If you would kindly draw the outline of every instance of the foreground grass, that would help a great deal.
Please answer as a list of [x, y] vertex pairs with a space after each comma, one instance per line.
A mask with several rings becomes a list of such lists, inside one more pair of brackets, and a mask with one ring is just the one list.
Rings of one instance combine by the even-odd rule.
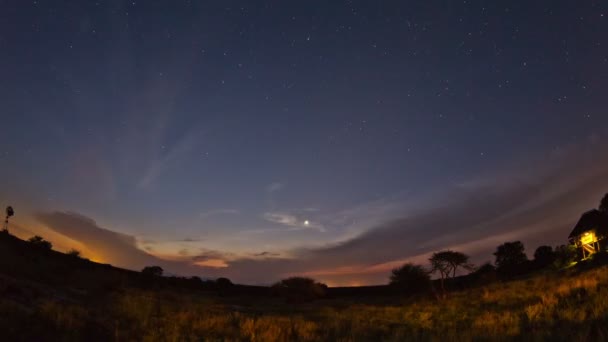
[[[24, 305], [17, 300], [0, 299], [0, 327], [11, 337], [27, 340], [42, 336], [55, 340], [182, 341], [217, 340], [248, 341], [313, 341], [326, 340], [349, 341], [388, 340], [552, 340], [575, 341], [608, 340], [608, 266], [581, 272], [574, 270], [541, 274], [522, 280], [499, 283], [450, 294], [449, 298], [439, 301], [431, 297], [411, 298], [389, 298], [389, 303], [368, 304], [374, 300], [366, 299], [365, 304], [358, 300], [324, 300], [302, 305], [289, 305], [276, 298], [221, 298], [208, 294], [126, 290], [116, 291], [80, 301], [53, 297], [49, 289], [36, 289], [34, 285], [20, 287], [19, 291], [30, 291], [22, 296], [38, 298], [33, 304]], [[10, 288], [10, 281], [5, 279], [2, 286]]]

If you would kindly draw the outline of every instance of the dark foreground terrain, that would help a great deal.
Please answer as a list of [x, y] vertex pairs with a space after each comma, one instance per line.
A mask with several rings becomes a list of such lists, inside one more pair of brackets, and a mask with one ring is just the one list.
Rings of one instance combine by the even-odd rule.
[[292, 301], [273, 295], [269, 288], [220, 284], [195, 278], [153, 277], [37, 247], [7, 234], [0, 234], [0, 333], [3, 341], [69, 341], [73, 340], [160, 341], [195, 341], [206, 340], [263, 341], [272, 340], [287, 341], [448, 340], [556, 340], [571, 341], [608, 340], [608, 268], [604, 266], [572, 268], [560, 271], [543, 271], [514, 281], [493, 281], [450, 292], [443, 300], [430, 294], [407, 297], [392, 293], [385, 287], [328, 289], [326, 297], [312, 302]]

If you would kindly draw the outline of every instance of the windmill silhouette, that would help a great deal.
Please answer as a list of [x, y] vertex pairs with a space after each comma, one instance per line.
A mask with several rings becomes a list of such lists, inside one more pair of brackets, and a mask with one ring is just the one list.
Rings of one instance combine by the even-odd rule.
[[14, 211], [12, 207], [11, 206], [7, 206], [6, 209], [6, 216], [3, 229], [5, 232], [9, 232], [8, 231], [9, 218], [14, 215]]

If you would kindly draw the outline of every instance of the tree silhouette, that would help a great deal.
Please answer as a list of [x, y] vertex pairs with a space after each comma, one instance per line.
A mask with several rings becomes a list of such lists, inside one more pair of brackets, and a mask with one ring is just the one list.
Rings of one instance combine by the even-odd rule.
[[326, 284], [318, 283], [314, 279], [303, 277], [289, 277], [291, 278], [284, 279], [272, 286], [273, 293], [285, 298], [290, 302], [301, 302], [310, 301], [324, 296], [327, 288]]
[[440, 279], [441, 289], [444, 294], [445, 292], [445, 287], [444, 283], [445, 279], [449, 276], [451, 269], [451, 265], [442, 258], [437, 255], [439, 253], [434, 253], [429, 260], [431, 264], [431, 273], [440, 273]]
[[147, 266], [142, 269], [141, 273], [144, 275], [156, 277], [161, 277], [163, 274], [164, 270], [159, 266]]
[[604, 195], [604, 196], [600, 202], [599, 208], [598, 209], [602, 212], [608, 214], [608, 193]]
[[73, 257], [79, 258], [81, 256], [81, 252], [75, 249], [70, 249], [72, 250], [69, 250], [66, 254]]
[[40, 236], [36, 235], [36, 236], [31, 237], [28, 241], [33, 245], [39, 248], [51, 250], [49, 249], [52, 249], [52, 243], [46, 240]]
[[216, 285], [220, 288], [227, 288], [233, 286], [233, 284], [231, 280], [227, 278], [223, 277], [219, 277], [221, 278], [216, 279]]
[[8, 232], [9, 218], [13, 216], [14, 216], [14, 209], [11, 207], [13, 206], [7, 206], [6, 209], [6, 214], [4, 226], [3, 230], [6, 232]]
[[504, 274], [512, 275], [520, 272], [528, 260], [525, 252], [525, 247], [521, 241], [515, 241], [513, 242], [507, 242], [497, 247], [495, 254], [495, 263], [498, 271]]
[[430, 282], [429, 272], [419, 265], [415, 265], [411, 263], [407, 263], [400, 267], [392, 270], [390, 278], [390, 285], [406, 293], [416, 293], [428, 289]]
[[536, 250], [534, 254], [534, 261], [537, 266], [541, 267], [545, 267], [552, 264], [555, 260], [555, 251], [554, 253], [552, 246], [548, 246], [544, 245], [546, 246], [539, 246]]
[[472, 271], [473, 267], [469, 262], [469, 256], [463, 253], [449, 250], [434, 253], [429, 260], [431, 264], [431, 272], [440, 274], [442, 292], [445, 292], [444, 280], [448, 278], [451, 274], [452, 278], [456, 276], [456, 272], [459, 267], [461, 267]]
[[469, 256], [463, 253], [449, 250], [434, 253], [431, 259], [433, 259], [439, 262], [445, 263], [448, 267], [453, 277], [455, 277], [457, 269], [460, 267], [468, 270], [472, 270], [473, 266], [469, 262]]

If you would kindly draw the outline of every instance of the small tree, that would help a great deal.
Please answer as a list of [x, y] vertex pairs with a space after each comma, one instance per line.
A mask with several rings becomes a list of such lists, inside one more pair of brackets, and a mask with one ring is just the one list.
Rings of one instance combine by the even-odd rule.
[[519, 273], [524, 269], [526, 264], [528, 261], [525, 251], [525, 247], [521, 241], [516, 241], [512, 242], [506, 242], [499, 246], [494, 254], [496, 259], [495, 262], [498, 272], [507, 275], [513, 275]]
[[52, 243], [46, 240], [40, 236], [37, 235], [32, 237], [28, 240], [30, 243], [38, 248], [50, 250], [52, 249]]
[[409, 263], [407, 263], [400, 267], [392, 270], [390, 278], [390, 285], [398, 289], [403, 293], [410, 294], [420, 292], [428, 289], [430, 284], [430, 279], [429, 272], [425, 270], [422, 266]]
[[221, 278], [217, 278], [215, 282], [218, 287], [219, 288], [223, 289], [228, 288], [233, 286], [233, 284], [231, 280], [227, 278], [223, 277], [219, 277]]
[[433, 254], [432, 259], [440, 263], [447, 265], [452, 277], [455, 277], [458, 267], [463, 268], [467, 270], [472, 270], [474, 266], [469, 263], [469, 256], [463, 253], [449, 250], [438, 252]]
[[461, 267], [472, 271], [473, 267], [469, 262], [469, 256], [463, 253], [449, 250], [434, 253], [429, 260], [431, 264], [431, 272], [440, 274], [442, 292], [443, 290], [445, 293], [444, 280], [451, 276], [453, 279], [456, 275], [456, 270]]
[[78, 258], [82, 257], [81, 256], [81, 252], [75, 249], [70, 249], [66, 254], [73, 257]]
[[159, 266], [146, 266], [148, 267], [144, 267], [141, 272], [143, 275], [155, 277], [161, 277], [163, 274], [164, 270]]
[[445, 295], [445, 288], [444, 281], [449, 275], [451, 271], [451, 267], [449, 263], [435, 252], [429, 260], [431, 264], [431, 273], [439, 273], [440, 277], [441, 290]]
[[539, 246], [536, 250], [534, 254], [534, 263], [539, 267], [545, 267], [552, 264], [555, 260], [555, 254], [552, 247], [548, 246], [544, 245], [546, 246]]
[[215, 280], [215, 287], [218, 292], [221, 296], [228, 294], [233, 290], [234, 286], [233, 282], [229, 279], [224, 277], [220, 277]]

